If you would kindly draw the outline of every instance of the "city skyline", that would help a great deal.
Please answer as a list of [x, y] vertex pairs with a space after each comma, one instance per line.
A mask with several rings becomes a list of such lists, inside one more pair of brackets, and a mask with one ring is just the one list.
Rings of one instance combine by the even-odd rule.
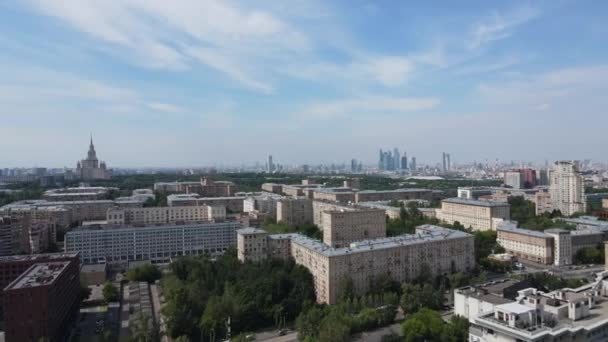
[[172, 2], [135, 0], [95, 2], [62, 0], [50, 1], [7, 1], [0, 4], [0, 74], [0, 100], [3, 104], [0, 129], [1, 167], [35, 166], [70, 167], [82, 156], [92, 130], [99, 156], [113, 167], [179, 167], [262, 163], [270, 153], [279, 164], [348, 163], [353, 158], [368, 164], [376, 163], [378, 147], [393, 145], [424, 164], [441, 164], [441, 153], [449, 150], [453, 162], [543, 160], [595, 159], [604, 162], [602, 129], [608, 124], [608, 117], [603, 111], [608, 103], [602, 94], [608, 85], [606, 32], [603, 14], [608, 4], [597, 2], [585, 7], [573, 1], [492, 3], [472, 1], [463, 4], [425, 3], [407, 5], [395, 1], [381, 6], [368, 2], [337, 2], [295, 1], [286, 6], [280, 2], [186, 1]]

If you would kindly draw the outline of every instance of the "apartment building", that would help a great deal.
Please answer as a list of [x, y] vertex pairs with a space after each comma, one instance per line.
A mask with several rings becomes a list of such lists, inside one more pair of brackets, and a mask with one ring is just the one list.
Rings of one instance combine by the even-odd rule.
[[[369, 288], [371, 280], [382, 275], [389, 275], [393, 280], [402, 282], [414, 279], [424, 270], [434, 275], [468, 270], [475, 267], [474, 256], [474, 236], [461, 231], [456, 231], [430, 225], [417, 226], [416, 233], [395, 237], [361, 241], [353, 243], [348, 247], [335, 248], [313, 239], [297, 234], [267, 235], [267, 257], [293, 257], [296, 263], [305, 267], [312, 273], [317, 297], [319, 303], [335, 304], [340, 296], [342, 289], [340, 285], [348, 278], [353, 281], [355, 294], [364, 294]], [[264, 259], [263, 255], [251, 253], [251, 249], [259, 244], [258, 239], [263, 237], [246, 238], [245, 236], [261, 234], [257, 231], [239, 230], [238, 234], [243, 236], [243, 247], [250, 253], [240, 253], [241, 260], [246, 261], [251, 257], [257, 260]]]
[[458, 222], [466, 228], [470, 228], [474, 230], [495, 230], [497, 223], [503, 220], [509, 220], [510, 216], [510, 205], [507, 203], [484, 201], [461, 198], [444, 199], [441, 203], [441, 209], [437, 210], [436, 218], [451, 224]]
[[79, 252], [82, 263], [89, 264], [104, 262], [119, 264], [125, 264], [132, 261], [148, 260], [154, 262], [167, 262], [172, 258], [187, 255], [212, 254], [222, 253], [228, 248], [236, 245], [236, 230], [241, 228], [240, 222], [233, 221], [211, 222], [161, 225], [157, 226], [129, 227], [124, 226], [88, 229], [81, 228], [68, 232], [65, 238], [65, 252]]
[[561, 211], [564, 216], [569, 216], [579, 212], [586, 212], [586, 207], [583, 178], [579, 170], [578, 163], [570, 161], [556, 161], [550, 173], [550, 183], [549, 192], [551, 197], [552, 209]]
[[72, 187], [68, 188], [52, 189], [48, 190], [43, 193], [42, 198], [49, 201], [82, 201], [106, 199], [109, 195], [109, 191], [118, 190], [117, 188], [95, 187]]
[[606, 232], [595, 228], [589, 228], [571, 231], [562, 229], [549, 229], [542, 231], [538, 231], [518, 228], [514, 222], [503, 222], [497, 226], [497, 241], [507, 252], [521, 259], [543, 264], [567, 265], [572, 264], [573, 258], [579, 250], [585, 248], [596, 247], [606, 240]]
[[174, 194], [167, 196], [167, 200], [168, 206], [174, 207], [187, 206], [201, 206], [205, 205], [212, 206], [222, 206], [226, 208], [227, 212], [236, 213], [243, 212], [243, 201], [247, 198], [244, 196], [218, 197], [201, 197], [197, 194]]
[[77, 318], [80, 302], [79, 261], [67, 260], [35, 263], [4, 288], [3, 293], [4, 322], [5, 340], [10, 341], [64, 341], [69, 333], [71, 323]]
[[304, 197], [297, 197], [293, 198], [286, 198], [282, 199], [277, 202], [277, 211], [276, 216], [277, 222], [283, 222], [291, 226], [298, 226], [304, 224], [309, 224], [313, 223], [312, 201], [308, 198]]
[[148, 225], [167, 224], [181, 222], [198, 222], [216, 220], [222, 220], [226, 218], [226, 211], [225, 207], [219, 206], [214, 206], [203, 205], [201, 206], [164, 207], [130, 208], [112, 208], [107, 211], [107, 223], [111, 225]]
[[[520, 342], [561, 341], [565, 342], [582, 341], [600, 342], [608, 340], [608, 308], [606, 300], [608, 296], [608, 272], [601, 272], [597, 276], [595, 281], [577, 288], [565, 288], [545, 293], [533, 287], [519, 290], [515, 299], [499, 304], [484, 303], [487, 309], [480, 312], [470, 312], [469, 341], [474, 342]], [[460, 313], [455, 308], [455, 313]]]
[[386, 223], [384, 211], [379, 209], [358, 209], [354, 210], [347, 210], [341, 209], [322, 212], [323, 220], [322, 230], [323, 234], [323, 241], [326, 245], [337, 248], [347, 246], [354, 242], [364, 240], [382, 238], [386, 237]]
[[[78, 255], [77, 253], [50, 253], [48, 254], [16, 255], [0, 257], [0, 289], [4, 289], [10, 283], [16, 279], [34, 264], [39, 263], [61, 261], [73, 261], [77, 263], [79, 262]], [[2, 316], [3, 308], [2, 306], [3, 300], [0, 300], [0, 319]], [[0, 298], [2, 293], [0, 290]]]
[[94, 200], [90, 201], [54, 201], [52, 202], [44, 200], [27, 200], [16, 202], [0, 207], [0, 215], [5, 215], [10, 211], [29, 210], [35, 208], [42, 209], [40, 208], [56, 207], [54, 208], [62, 207], [70, 210], [69, 218], [71, 223], [80, 223], [84, 221], [90, 221], [105, 220], [108, 208], [116, 207], [127, 208], [142, 207], [144, 203], [137, 201]]
[[348, 203], [355, 202], [355, 192], [353, 192], [351, 188], [326, 188], [322, 189], [315, 189], [312, 194], [312, 199], [320, 201], [330, 201], [338, 203]]
[[256, 194], [258, 195], [248, 196], [243, 202], [243, 212], [247, 213], [256, 211], [261, 213], [265, 213], [269, 215], [269, 217], [276, 219], [277, 211], [277, 202], [285, 197], [271, 193]]
[[268, 234], [265, 230], [248, 227], [238, 230], [237, 239], [237, 256], [240, 261], [245, 262], [245, 261], [258, 262], [267, 258], [269, 253], [268, 246]]
[[389, 201], [396, 200], [411, 200], [415, 199], [432, 200], [439, 199], [441, 195], [441, 191], [423, 189], [405, 188], [407, 189], [387, 190], [380, 191], [378, 190], [369, 190], [359, 191], [355, 193], [355, 202]]
[[525, 229], [517, 228], [515, 223], [510, 222], [498, 225], [497, 229], [497, 243], [501, 245], [505, 249], [507, 253], [511, 254], [521, 259], [547, 265], [553, 264], [554, 260], [554, 240], [552, 236], [543, 232]]
[[214, 181], [207, 177], [202, 177], [199, 182], [158, 182], [154, 184], [154, 190], [159, 192], [170, 193], [174, 193], [197, 194], [203, 197], [233, 197], [237, 189], [236, 185], [232, 182], [228, 181]]
[[270, 183], [263, 183], [261, 187], [262, 190], [268, 192], [277, 194], [281, 194], [283, 185], [282, 184]]

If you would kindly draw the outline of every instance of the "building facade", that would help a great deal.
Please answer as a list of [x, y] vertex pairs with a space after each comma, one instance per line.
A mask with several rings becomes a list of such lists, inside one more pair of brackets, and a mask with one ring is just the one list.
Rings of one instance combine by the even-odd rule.
[[78, 229], [68, 232], [65, 237], [65, 252], [76, 252], [80, 254], [80, 260], [85, 264], [92, 264], [104, 262], [119, 264], [143, 260], [155, 262], [167, 262], [172, 258], [187, 255], [214, 254], [222, 253], [227, 249], [236, 245], [236, 230], [242, 227], [239, 222], [234, 221], [218, 222], [192, 223], [177, 225], [170, 225], [135, 227], [111, 227], [95, 229]]
[[105, 162], [100, 162], [97, 158], [96, 153], [93, 142], [92, 137], [91, 137], [89, 149], [86, 159], [84, 159], [78, 162], [75, 171], [76, 176], [80, 179], [85, 180], [102, 180], [111, 178], [111, 171], [107, 169]]
[[[318, 303], [335, 304], [340, 297], [344, 280], [352, 281], [354, 293], [361, 295], [367, 292], [374, 278], [387, 275], [392, 279], [399, 282], [411, 280], [419, 276], [423, 271], [435, 275], [468, 270], [475, 267], [474, 254], [474, 237], [464, 232], [451, 230], [431, 225], [418, 226], [416, 233], [395, 237], [361, 241], [342, 248], [333, 248], [319, 241], [297, 234], [268, 235], [266, 257], [292, 257], [296, 263], [307, 268], [313, 276]], [[251, 241], [250, 245], [244, 244], [244, 248], [248, 248], [250, 252], [239, 254], [242, 261], [247, 261], [251, 257], [257, 260], [264, 259], [264, 255], [251, 253], [252, 246], [264, 246], [257, 241], [264, 236], [249, 230], [239, 230], [238, 234], [243, 236], [243, 241]], [[244, 237], [250, 235], [258, 236], [251, 238]]]
[[437, 218], [450, 224], [458, 222], [466, 228], [470, 228], [474, 230], [495, 230], [498, 223], [504, 220], [510, 220], [510, 205], [507, 203], [484, 201], [466, 199], [462, 198], [445, 199], [441, 203], [441, 209], [437, 209]]
[[583, 178], [579, 171], [577, 163], [568, 161], [557, 161], [554, 165], [550, 173], [550, 186], [549, 190], [551, 198], [552, 209], [561, 211], [562, 215], [566, 216], [570, 216], [578, 212], [585, 212], [586, 208]]
[[276, 213], [277, 222], [283, 222], [291, 226], [297, 226], [305, 224], [312, 224], [313, 222], [312, 200], [305, 197], [297, 197], [295, 198], [288, 198], [282, 199], [277, 202], [277, 215]]
[[337, 248], [349, 246], [352, 243], [357, 241], [382, 238], [386, 237], [386, 222], [384, 210], [378, 209], [359, 209], [355, 210], [340, 210], [326, 211], [322, 212], [323, 218], [322, 230], [323, 234], [323, 241], [326, 245]]
[[69, 326], [77, 317], [80, 302], [79, 261], [67, 260], [65, 261], [58, 261], [35, 263], [4, 288], [2, 297], [4, 310], [5, 336], [6, 341], [35, 341], [46, 340], [52, 342], [64, 341], [70, 331]]
[[128, 208], [114, 208], [108, 209], [106, 219], [108, 224], [113, 225], [152, 225], [163, 224], [180, 223], [199, 222], [215, 220], [224, 220], [226, 217], [226, 211], [225, 207], [219, 206], [211, 206], [203, 205], [201, 206], [164, 207]]

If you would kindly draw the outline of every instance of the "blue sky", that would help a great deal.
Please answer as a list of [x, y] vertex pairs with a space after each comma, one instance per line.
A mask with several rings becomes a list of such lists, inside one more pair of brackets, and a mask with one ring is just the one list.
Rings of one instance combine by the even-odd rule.
[[602, 1], [350, 1], [106, 0], [7, 0], [0, 3], [0, 166], [71, 166], [86, 154], [89, 132], [93, 132], [99, 156], [111, 166], [199, 166], [216, 164], [233, 165], [262, 161], [269, 152], [282, 163], [347, 162], [351, 157], [374, 162], [378, 148], [396, 147], [423, 162], [439, 162], [442, 151], [451, 152], [453, 161], [509, 160], [606, 159], [608, 64], [608, 2]]

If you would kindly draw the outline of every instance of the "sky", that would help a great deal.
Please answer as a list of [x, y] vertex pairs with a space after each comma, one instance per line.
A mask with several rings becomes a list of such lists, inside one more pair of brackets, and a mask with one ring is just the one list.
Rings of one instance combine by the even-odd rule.
[[495, 160], [606, 159], [608, 116], [608, 1], [457, 1], [267, 0], [263, 1], [199, 0], [4, 0], [0, 4], [0, 167], [31, 166], [72, 167], [85, 156], [92, 133], [99, 158], [112, 167], [241, 165], [264, 161], [270, 153], [278, 163], [342, 163], [352, 158], [375, 163], [379, 149], [398, 148], [424, 163], [439, 163], [443, 151], [451, 153], [453, 162]]

